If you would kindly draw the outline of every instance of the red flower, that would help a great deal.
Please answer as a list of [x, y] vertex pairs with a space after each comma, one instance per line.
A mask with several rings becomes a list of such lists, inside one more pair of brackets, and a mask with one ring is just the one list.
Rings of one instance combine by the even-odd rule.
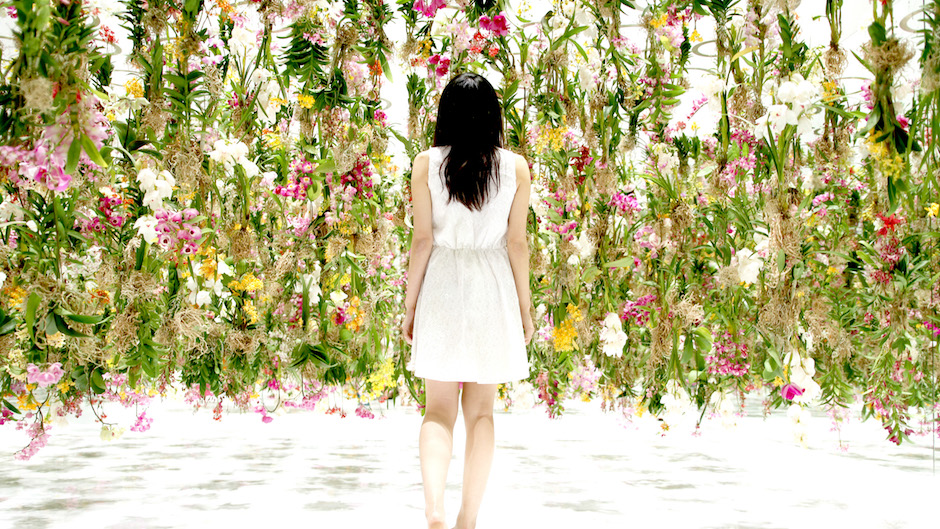
[[889, 231], [894, 233], [895, 227], [903, 223], [904, 219], [900, 217], [897, 217], [893, 214], [887, 217], [886, 217], [878, 213], [878, 217], [883, 221], [883, 227], [878, 231], [878, 235], [882, 236], [886, 235]]

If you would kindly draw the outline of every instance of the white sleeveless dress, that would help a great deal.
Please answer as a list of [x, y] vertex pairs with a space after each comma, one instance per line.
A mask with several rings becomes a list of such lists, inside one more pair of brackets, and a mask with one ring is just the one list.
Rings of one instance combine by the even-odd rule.
[[529, 367], [517, 292], [506, 246], [509, 214], [516, 190], [516, 154], [500, 148], [499, 186], [495, 193], [491, 192], [481, 211], [471, 210], [455, 199], [447, 203], [448, 194], [442, 170], [442, 161], [450, 147], [434, 147], [429, 150], [429, 185], [432, 207], [433, 247], [417, 300], [410, 360], [406, 367], [418, 377], [441, 381], [503, 383], [521, 380], [529, 377]]

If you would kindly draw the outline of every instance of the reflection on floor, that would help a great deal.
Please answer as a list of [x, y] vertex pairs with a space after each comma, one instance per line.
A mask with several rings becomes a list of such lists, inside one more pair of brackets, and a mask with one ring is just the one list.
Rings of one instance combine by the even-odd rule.
[[[650, 415], [631, 419], [600, 412], [596, 403], [572, 403], [562, 420], [548, 420], [543, 410], [496, 414], [497, 452], [478, 528], [556, 527], [625, 528], [940, 528], [935, 508], [940, 481], [933, 469], [931, 438], [924, 434], [898, 448], [887, 441], [878, 422], [861, 423], [855, 416], [836, 433], [825, 413], [813, 412], [805, 448], [793, 440], [791, 421], [781, 409], [761, 417], [759, 399], [748, 399], [745, 416], [706, 420], [699, 435], [692, 435], [696, 413], [675, 419], [666, 433]], [[235, 528], [288, 523], [304, 527], [423, 528], [423, 500], [416, 438], [421, 417], [412, 407], [374, 409], [377, 419], [361, 419], [350, 412], [347, 418], [315, 412], [278, 411], [268, 425], [256, 414], [227, 414], [217, 423], [206, 408], [195, 414], [182, 402], [167, 401], [150, 407], [153, 427], [145, 433], [128, 432], [115, 441], [102, 441], [92, 413], [51, 430], [50, 443], [29, 462], [14, 461], [12, 453], [27, 443], [23, 434], [8, 427], [0, 429], [0, 521], [0, 528]], [[464, 429], [459, 417], [446, 501], [452, 521], [459, 507]], [[108, 419], [131, 425], [133, 410], [107, 409]]]

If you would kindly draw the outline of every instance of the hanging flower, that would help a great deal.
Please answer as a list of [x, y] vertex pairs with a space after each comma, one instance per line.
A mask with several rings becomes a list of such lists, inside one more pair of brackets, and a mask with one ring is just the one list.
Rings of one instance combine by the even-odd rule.
[[600, 340], [602, 344], [602, 349], [605, 355], [613, 357], [621, 357], [627, 341], [627, 335], [623, 330], [622, 320], [617, 313], [611, 312], [606, 315], [600, 334]]
[[438, 10], [446, 6], [445, 0], [416, 0], [413, 5], [413, 9], [420, 12], [428, 18], [434, 18]]

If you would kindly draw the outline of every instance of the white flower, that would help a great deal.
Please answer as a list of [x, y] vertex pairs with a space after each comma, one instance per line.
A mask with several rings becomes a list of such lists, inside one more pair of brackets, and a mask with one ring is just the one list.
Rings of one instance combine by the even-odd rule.
[[[319, 303], [322, 292], [319, 282], [320, 278], [320, 267], [318, 263], [313, 273], [302, 274], [299, 281], [294, 284], [294, 293], [302, 293], [305, 284], [308, 289], [308, 297], [311, 304]], [[331, 297], [337, 305], [343, 301], [346, 295], [340, 291], [343, 297], [338, 303], [332, 296], [338, 292], [332, 292]]]
[[755, 252], [762, 257], [766, 256], [766, 252], [768, 248], [769, 244], [769, 239], [766, 234], [761, 232], [757, 232], [754, 236], [755, 248]]
[[794, 424], [807, 423], [811, 417], [809, 412], [802, 405], [795, 403], [788, 406], [787, 415]]
[[137, 180], [140, 185], [141, 189], [152, 189], [157, 178], [157, 174], [151, 168], [145, 168], [138, 172]]
[[232, 268], [223, 260], [218, 260], [216, 272], [217, 276], [234, 276], [234, 272]]
[[235, 27], [232, 32], [229, 44], [234, 54], [241, 58], [246, 59], [246, 62], [253, 59], [254, 54], [258, 51], [257, 40], [257, 36], [255, 32], [242, 27]]
[[37, 223], [33, 220], [30, 220], [25, 223], [30, 230], [35, 232], [38, 231], [38, 227]]
[[24, 210], [14, 203], [11, 198], [7, 198], [0, 205], [0, 222], [6, 222], [12, 219], [14, 220], [21, 221], [25, 215]]
[[777, 92], [777, 96], [782, 103], [791, 103], [797, 101], [799, 94], [799, 90], [797, 84], [791, 81], [786, 81], [780, 85]]
[[692, 405], [691, 399], [683, 387], [674, 379], [670, 379], [667, 383], [665, 389], [665, 393], [662, 397], [662, 403], [666, 408], [666, 413], [680, 415], [691, 409]]
[[133, 227], [138, 230], [138, 234], [148, 243], [153, 243], [157, 236], [156, 230], [156, 226], [158, 222], [156, 218], [149, 215], [138, 218]]
[[7, 277], [6, 274], [4, 272], [0, 272], [0, 287], [1, 289]]
[[126, 430], [125, 428], [118, 428], [111, 426], [107, 425], [103, 425], [101, 430], [100, 435], [101, 440], [106, 441], [112, 441], [120, 438]]
[[258, 166], [247, 158], [249, 149], [247, 145], [240, 141], [232, 141], [224, 139], [219, 139], [213, 143], [213, 150], [209, 152], [210, 159], [223, 165], [227, 173], [231, 173], [236, 165], [241, 165], [245, 171], [247, 176], [252, 177], [259, 174]]
[[605, 317], [603, 326], [600, 332], [600, 339], [602, 343], [602, 349], [605, 355], [614, 357], [618, 357], [622, 356], [624, 346], [626, 345], [627, 335], [623, 330], [621, 320], [618, 314], [611, 312]]
[[256, 176], [260, 173], [260, 169], [255, 163], [251, 161], [246, 158], [242, 158], [239, 162], [243, 169], [247, 178], [252, 178]]
[[812, 377], [816, 374], [814, 358], [809, 357], [803, 358], [797, 353], [789, 352], [784, 356], [784, 360], [789, 366], [789, 381], [804, 390], [803, 394], [794, 398], [793, 401], [797, 403], [808, 404], [821, 395], [821, 387]]
[[211, 303], [211, 295], [208, 291], [200, 290], [195, 296], [194, 300], [196, 305], [200, 306], [200, 307]]
[[270, 188], [274, 188], [274, 182], [277, 177], [277, 173], [273, 171], [266, 171], [261, 174], [262, 177], [260, 182], [263, 187]]
[[510, 397], [514, 409], [526, 410], [535, 407], [535, 402], [534, 387], [528, 382], [523, 381], [513, 385]]
[[767, 120], [770, 124], [771, 128], [775, 134], [781, 133], [786, 125], [798, 125], [799, 120], [798, 114], [788, 106], [784, 104], [773, 105], [768, 108]]
[[338, 290], [330, 293], [330, 298], [333, 303], [338, 306], [344, 302], [348, 295], [343, 292]]
[[756, 283], [760, 272], [764, 264], [764, 260], [751, 250], [745, 248], [738, 251], [735, 256], [734, 260], [737, 267], [738, 275], [741, 281], [750, 284]]

